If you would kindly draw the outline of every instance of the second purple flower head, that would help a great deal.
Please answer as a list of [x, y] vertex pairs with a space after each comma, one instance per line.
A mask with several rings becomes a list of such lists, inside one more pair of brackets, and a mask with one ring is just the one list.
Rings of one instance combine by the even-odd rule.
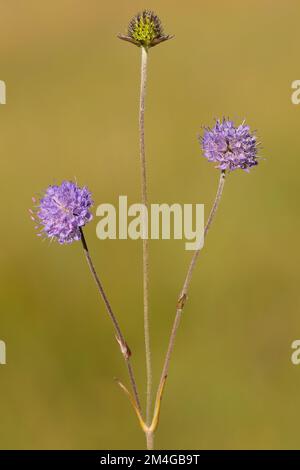
[[224, 118], [223, 120], [217, 120], [214, 128], [206, 128], [203, 136], [201, 142], [204, 155], [209, 161], [216, 162], [219, 169], [232, 171], [237, 169], [241, 169], [248, 171], [252, 167], [258, 164], [257, 157], [257, 141], [256, 137], [250, 130], [249, 126], [243, 123], [236, 127], [233, 122]]

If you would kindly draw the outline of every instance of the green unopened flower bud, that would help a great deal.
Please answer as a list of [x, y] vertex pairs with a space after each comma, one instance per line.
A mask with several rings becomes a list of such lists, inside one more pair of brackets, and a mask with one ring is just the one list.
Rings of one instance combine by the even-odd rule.
[[148, 10], [144, 10], [143, 12], [139, 13], [132, 18], [129, 24], [128, 29], [128, 34], [126, 35], [119, 34], [118, 37], [123, 40], [130, 42], [138, 46], [139, 47], [143, 47], [147, 49], [156, 45], [162, 42], [172, 38], [174, 36], [166, 35], [164, 34], [162, 25], [160, 19], [153, 12]]

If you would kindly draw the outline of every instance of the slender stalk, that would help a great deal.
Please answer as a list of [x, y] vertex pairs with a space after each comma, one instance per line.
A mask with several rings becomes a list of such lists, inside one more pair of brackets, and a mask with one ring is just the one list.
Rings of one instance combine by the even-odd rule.
[[107, 297], [102, 284], [93, 264], [87, 244], [82, 228], [80, 228], [81, 240], [85, 256], [92, 275], [94, 279], [97, 286], [99, 292], [103, 300], [108, 314], [113, 324], [116, 334], [116, 338], [125, 361], [127, 367], [132, 388], [137, 406], [140, 412], [141, 409], [139, 397], [135, 378], [131, 362], [130, 360], [131, 352], [126, 342], [116, 317], [113, 311], [110, 303]]
[[[170, 361], [175, 342], [177, 332], [187, 297], [188, 291], [191, 283], [192, 277], [196, 264], [201, 249], [194, 251], [194, 253], [187, 272], [182, 289], [178, 298], [177, 305], [176, 313], [170, 337], [167, 351], [160, 380], [160, 384], [158, 390], [160, 390], [162, 384], [166, 379], [168, 374], [169, 366]], [[225, 182], [225, 172], [226, 171], [222, 170], [220, 176], [218, 187], [215, 199], [207, 221], [204, 230], [204, 240], [205, 238], [214, 218], [220, 202]]]
[[150, 431], [148, 431], [147, 433], [146, 431], [146, 436], [147, 450], [153, 450], [154, 448], [154, 433]]
[[[146, 366], [147, 385], [146, 396], [146, 421], [147, 425], [150, 425], [151, 416], [152, 394], [152, 375], [151, 354], [150, 339], [149, 316], [149, 248], [147, 235], [144, 230], [143, 245], [143, 296], [144, 318], [144, 334], [145, 344]], [[145, 149], [145, 132], [144, 127], [145, 101], [147, 77], [147, 72], [148, 52], [146, 48], [141, 47], [141, 81], [140, 92], [139, 115], [139, 130], [141, 174], [142, 203], [147, 209], [146, 213], [148, 213], [147, 173]], [[145, 225], [146, 220], [144, 220]]]

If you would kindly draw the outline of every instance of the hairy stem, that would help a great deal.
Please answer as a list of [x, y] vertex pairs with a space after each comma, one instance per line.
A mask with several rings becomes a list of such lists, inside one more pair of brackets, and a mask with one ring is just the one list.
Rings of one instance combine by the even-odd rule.
[[[151, 355], [150, 340], [149, 317], [149, 250], [147, 234], [144, 231], [143, 244], [143, 296], [144, 318], [144, 332], [145, 344], [146, 366], [147, 385], [146, 398], [146, 421], [147, 425], [150, 425], [151, 416], [152, 394], [152, 376]], [[142, 203], [147, 208], [146, 215], [148, 212], [147, 175], [145, 148], [145, 133], [144, 126], [145, 104], [146, 87], [147, 77], [147, 71], [148, 51], [143, 47], [141, 47], [141, 83], [140, 92], [139, 115], [139, 130], [141, 174]], [[144, 229], [146, 226], [146, 221], [144, 218]]]
[[80, 228], [81, 240], [85, 256], [92, 275], [94, 279], [98, 289], [106, 308], [106, 310], [113, 324], [115, 330], [116, 336], [117, 341], [120, 347], [121, 352], [124, 358], [128, 371], [131, 384], [137, 407], [141, 412], [141, 409], [137, 386], [131, 362], [130, 360], [131, 352], [126, 342], [116, 317], [113, 311], [110, 303], [107, 297], [102, 284], [93, 264], [87, 244], [82, 228]]
[[[176, 313], [170, 337], [167, 351], [160, 380], [159, 390], [164, 381], [167, 377], [168, 374], [170, 361], [175, 342], [176, 336], [187, 296], [189, 288], [191, 283], [192, 277], [196, 264], [201, 249], [194, 251], [194, 253], [188, 269], [184, 282], [183, 286], [178, 297]], [[214, 218], [220, 202], [224, 186], [225, 180], [225, 172], [226, 171], [222, 170], [220, 176], [218, 187], [215, 199], [207, 221], [204, 230], [204, 240], [205, 238]]]

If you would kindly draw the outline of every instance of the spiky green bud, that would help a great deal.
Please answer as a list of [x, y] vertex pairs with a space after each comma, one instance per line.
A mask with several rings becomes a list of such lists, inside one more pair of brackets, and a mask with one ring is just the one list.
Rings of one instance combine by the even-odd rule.
[[164, 34], [162, 25], [160, 20], [158, 16], [154, 14], [154, 12], [148, 10], [144, 10], [143, 12], [139, 13], [132, 18], [129, 24], [128, 29], [128, 34], [126, 35], [119, 34], [118, 37], [123, 40], [130, 42], [138, 46], [139, 47], [143, 47], [147, 49], [156, 45], [162, 42], [172, 38], [174, 36], [166, 35]]

